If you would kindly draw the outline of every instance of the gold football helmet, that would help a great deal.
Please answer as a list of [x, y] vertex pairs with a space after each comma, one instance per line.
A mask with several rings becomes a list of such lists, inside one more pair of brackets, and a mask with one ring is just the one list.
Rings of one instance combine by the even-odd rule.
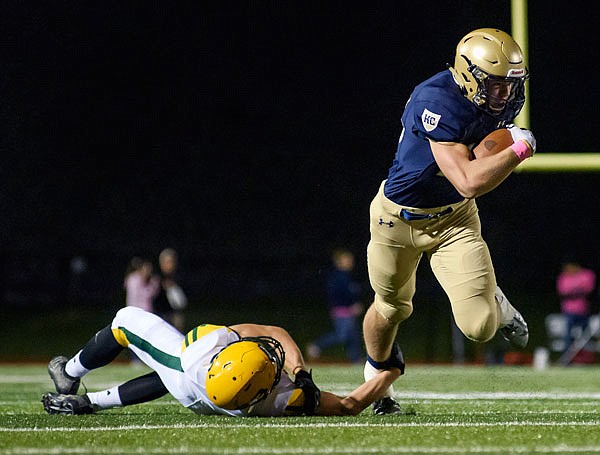
[[246, 337], [228, 345], [213, 357], [206, 378], [206, 391], [209, 398], [214, 404], [222, 408], [231, 410], [247, 408], [266, 398], [280, 380], [282, 370], [285, 360], [285, 354], [281, 345], [278, 341], [270, 337]]
[[490, 28], [482, 28], [471, 32], [461, 39], [457, 46], [454, 66], [449, 68], [460, 87], [465, 97], [479, 108], [502, 120], [511, 121], [518, 115], [525, 101], [524, 84], [529, 75], [521, 49], [511, 36], [501, 30]]

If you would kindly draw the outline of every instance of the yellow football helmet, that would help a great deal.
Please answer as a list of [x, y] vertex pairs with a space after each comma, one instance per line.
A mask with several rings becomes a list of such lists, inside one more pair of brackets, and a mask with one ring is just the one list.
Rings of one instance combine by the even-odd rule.
[[280, 380], [282, 370], [285, 360], [285, 354], [280, 342], [270, 337], [246, 337], [228, 345], [213, 357], [206, 378], [206, 391], [209, 398], [214, 404], [222, 408], [231, 410], [247, 408], [266, 398]]
[[479, 108], [502, 120], [511, 121], [518, 115], [525, 101], [524, 88], [524, 82], [529, 76], [522, 51], [519, 46], [510, 35], [500, 30], [491, 28], [482, 28], [471, 32], [461, 39], [457, 46], [454, 66], [449, 68], [462, 90], [465, 97]]

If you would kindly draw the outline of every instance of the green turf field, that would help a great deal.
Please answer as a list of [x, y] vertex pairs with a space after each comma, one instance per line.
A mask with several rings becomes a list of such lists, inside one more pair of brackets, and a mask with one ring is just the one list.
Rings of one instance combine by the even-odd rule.
[[[149, 453], [192, 454], [196, 453], [237, 454], [458, 454], [466, 453], [505, 454], [600, 454], [600, 371], [597, 367], [552, 368], [539, 372], [528, 367], [464, 367], [410, 366], [396, 385], [396, 396], [408, 412], [405, 416], [375, 417], [367, 410], [357, 417], [339, 418], [227, 418], [218, 416], [200, 417], [183, 408], [169, 396], [154, 402], [87, 416], [51, 416], [45, 414], [39, 401], [43, 392], [52, 389], [44, 365], [0, 365], [0, 454], [144, 454]], [[314, 377], [323, 389], [343, 394], [361, 383], [361, 367], [314, 365]], [[101, 389], [146, 371], [120, 363], [91, 373], [84, 381], [89, 390]]]

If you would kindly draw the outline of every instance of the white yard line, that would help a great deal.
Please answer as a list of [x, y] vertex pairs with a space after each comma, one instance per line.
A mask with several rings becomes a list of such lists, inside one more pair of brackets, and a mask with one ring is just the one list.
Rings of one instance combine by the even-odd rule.
[[589, 399], [600, 400], [600, 392], [516, 392], [512, 391], [502, 392], [498, 391], [496, 392], [480, 392], [458, 393], [422, 392], [396, 392], [395, 397], [401, 399], [427, 399], [436, 400], [440, 399], [447, 400], [462, 400], [485, 399], [491, 399], [498, 400], [502, 399], [511, 400], [534, 400], [541, 399], [554, 400], [577, 399]]
[[[492, 403], [496, 400], [515, 401], [524, 402], [541, 399], [555, 401], [582, 400], [593, 400], [590, 402], [582, 403], [578, 403], [578, 406], [596, 406], [600, 407], [600, 392], [482, 392], [460, 393], [446, 393], [427, 391], [420, 392], [396, 392], [394, 396], [401, 401], [407, 401], [414, 404], [427, 404], [458, 401], [467, 401], [478, 400], [477, 404], [481, 404]], [[174, 400], [161, 400], [143, 404], [149, 406], [177, 405], [179, 403]], [[7, 401], [0, 401], [0, 406], [13, 406], [24, 403], [22, 401]], [[340, 395], [346, 394], [350, 391], [333, 388], [327, 390]]]
[[[498, 399], [515, 400], [546, 399], [551, 400], [578, 399], [585, 399], [600, 400], [600, 392], [568, 392], [564, 391], [548, 392], [530, 392], [500, 391], [488, 392], [484, 391], [451, 393], [430, 391], [396, 391], [395, 397], [401, 399], [438, 400], [449, 400]], [[4, 384], [17, 383], [22, 384], [27, 383], [31, 384], [38, 383], [52, 385], [48, 375], [32, 374], [30, 375], [0, 375], [0, 384]], [[357, 384], [337, 383], [339, 384], [321, 387], [333, 393], [344, 395], [352, 391]], [[88, 386], [95, 390], [114, 386], [116, 383], [90, 380]]]
[[[361, 447], [348, 447], [344, 448], [334, 447], [302, 448], [264, 448], [266, 447], [230, 449], [223, 448], [210, 453], [217, 453], [225, 455], [266, 454], [329, 454], [333, 453], [354, 454], [388, 454], [392, 453], [401, 454], [487, 454], [555, 454], [600, 453], [600, 446], [574, 446], [560, 445], [558, 446], [539, 446], [534, 448], [522, 446], [508, 447], [487, 447], [483, 446], [469, 447], [428, 447], [410, 446], [396, 447], [392, 446], [372, 447], [367, 448]], [[131, 453], [150, 454], [160, 453], [173, 454], [198, 454], [198, 446], [185, 447], [161, 448], [150, 449], [146, 448], [133, 449], [122, 449], [113, 446], [104, 448], [92, 446], [85, 447], [51, 448], [16, 447], [3, 452], [6, 455], [36, 455], [83, 454], [91, 452], [101, 454], [127, 454]]]
[[43, 375], [0, 375], [0, 383], [6, 384], [15, 383], [13, 384], [32, 383], [51, 383], [51, 382], [47, 374]]
[[[413, 392], [397, 392], [393, 395], [400, 400], [419, 400], [425, 402], [454, 401], [467, 400], [499, 400], [518, 401], [537, 400], [541, 399], [548, 400], [600, 400], [600, 392], [506, 392], [502, 391], [490, 392], [449, 393], [429, 391]], [[333, 393], [343, 395], [349, 393], [350, 390], [345, 390], [334, 388], [323, 388]], [[157, 405], [170, 404], [176, 404], [177, 402], [173, 400], [163, 401], [152, 402]], [[0, 404], [13, 404], [15, 402], [5, 401]], [[592, 403], [595, 405], [600, 405], [600, 403]]]
[[181, 424], [165, 425], [139, 425], [111, 426], [76, 428], [72, 427], [18, 427], [14, 428], [6, 427], [0, 427], [0, 432], [6, 433], [15, 432], [24, 432], [39, 433], [60, 431], [65, 432], [101, 432], [118, 431], [174, 429], [231, 429], [254, 428], [304, 428], [308, 429], [329, 428], [409, 428], [448, 427], [455, 428], [508, 427], [521, 427], [525, 426], [534, 427], [591, 427], [600, 426], [600, 419], [586, 422], [576, 421], [565, 422], [531, 421], [525, 421], [475, 422], [408, 422], [386, 423], [362, 423], [358, 422], [330, 423], [268, 423], [262, 424], [254, 422], [250, 423], [230, 423], [226, 422], [214, 423]]

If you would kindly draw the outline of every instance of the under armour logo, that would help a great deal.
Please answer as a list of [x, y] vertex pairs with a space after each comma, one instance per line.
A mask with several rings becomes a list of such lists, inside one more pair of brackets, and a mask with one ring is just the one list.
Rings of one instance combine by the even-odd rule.
[[386, 225], [390, 228], [392, 228], [394, 225], [393, 221], [386, 222], [385, 223], [381, 217], [378, 224], [381, 225], [385, 224]]

